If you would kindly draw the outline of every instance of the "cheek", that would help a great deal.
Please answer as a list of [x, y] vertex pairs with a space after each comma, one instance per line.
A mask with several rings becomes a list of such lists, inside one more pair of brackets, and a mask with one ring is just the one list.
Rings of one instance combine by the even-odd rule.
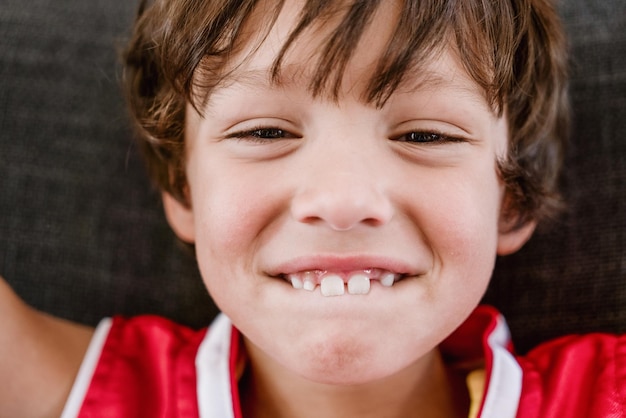
[[246, 174], [229, 172], [223, 165], [218, 164], [214, 161], [208, 160], [201, 168], [194, 170], [189, 175], [193, 206], [196, 224], [197, 244], [201, 246], [208, 243], [219, 246], [228, 246], [237, 241], [239, 236], [246, 233], [248, 223], [254, 218], [250, 215], [257, 208], [258, 202], [254, 201], [253, 184], [248, 184], [244, 181], [238, 180]]
[[259, 180], [259, 176], [242, 169], [231, 173], [223, 167], [207, 164], [205, 169], [194, 174], [196, 180], [191, 186], [195, 220], [196, 236], [196, 250], [199, 264], [204, 277], [208, 279], [217, 275], [232, 274], [235, 270], [252, 268], [255, 254], [271, 232], [273, 225], [279, 221], [280, 200], [277, 190]]
[[443, 179], [437, 188], [443, 198], [429, 202], [431, 208], [428, 212], [431, 217], [422, 223], [427, 239], [431, 240], [436, 259], [440, 264], [440, 268], [448, 270], [453, 269], [466, 281], [477, 280], [489, 280], [495, 259], [498, 233], [497, 229], [501, 190], [495, 173], [482, 173], [482, 175], [470, 176], [455, 176], [455, 178]]
[[201, 247], [211, 248], [219, 252], [231, 252], [245, 245], [253, 231], [255, 220], [254, 213], [259, 210], [257, 203], [251, 200], [250, 194], [243, 190], [236, 191], [227, 188], [227, 184], [212, 188], [207, 186], [200, 203], [195, 208], [197, 220], [197, 244]]
[[195, 249], [198, 266], [206, 288], [219, 309], [226, 312], [231, 312], [233, 307], [241, 297], [238, 290], [242, 287], [241, 278], [245, 276], [255, 277], [249, 273], [249, 268], [253, 265], [252, 260], [249, 256], [254, 245], [255, 229], [253, 211], [253, 207], [256, 203], [242, 198], [239, 194], [221, 187], [212, 188], [207, 185], [194, 203], [194, 210], [196, 214], [196, 238]]

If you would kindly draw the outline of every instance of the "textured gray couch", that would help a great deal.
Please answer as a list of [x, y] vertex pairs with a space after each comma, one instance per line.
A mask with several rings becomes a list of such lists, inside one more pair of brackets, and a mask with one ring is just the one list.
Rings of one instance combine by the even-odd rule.
[[[118, 86], [119, 72], [115, 57], [134, 15], [135, 1], [122, 0], [3, 0], [0, 6], [0, 272], [27, 302], [50, 313], [93, 325], [102, 317], [114, 314], [158, 313], [197, 327], [209, 322], [216, 310], [201, 283], [192, 258], [177, 242], [164, 221], [157, 192], [150, 187], [133, 143]], [[524, 352], [538, 342], [564, 333], [598, 331], [626, 332], [626, 29], [626, 0], [563, 0], [560, 8], [571, 38], [573, 54], [572, 96], [574, 109], [573, 134], [563, 186], [571, 208], [558, 224], [536, 235], [520, 253], [498, 261], [495, 277], [485, 300], [499, 307], [508, 317], [519, 351]]]

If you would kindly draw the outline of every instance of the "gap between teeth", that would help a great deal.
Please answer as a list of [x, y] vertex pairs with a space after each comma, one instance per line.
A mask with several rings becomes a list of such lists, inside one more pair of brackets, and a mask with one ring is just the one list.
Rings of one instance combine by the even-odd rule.
[[323, 296], [339, 296], [345, 294], [347, 283], [347, 290], [349, 294], [356, 295], [364, 295], [369, 293], [370, 289], [370, 281], [373, 279], [378, 280], [384, 287], [391, 287], [395, 282], [399, 275], [389, 272], [373, 269], [368, 269], [361, 272], [352, 273], [346, 283], [340, 275], [333, 273], [327, 273], [319, 271], [309, 271], [301, 273], [291, 274], [288, 277], [294, 289], [303, 289], [309, 291], [315, 291], [319, 280], [320, 291]]

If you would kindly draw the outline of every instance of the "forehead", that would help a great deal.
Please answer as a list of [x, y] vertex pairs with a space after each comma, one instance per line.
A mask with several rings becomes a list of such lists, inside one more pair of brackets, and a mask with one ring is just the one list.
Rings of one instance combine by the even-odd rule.
[[[426, 87], [431, 88], [456, 80], [455, 86], [467, 89], [469, 77], [465, 77], [459, 83], [458, 74], [467, 75], [458, 61], [453, 38], [452, 23], [447, 2], [412, 2], [418, 5], [408, 13], [402, 7], [411, 1], [400, 3], [395, 1], [363, 2], [339, 1], [335, 2], [287, 1], [279, 7], [270, 1], [262, 1], [246, 19], [227, 59], [218, 63], [210, 58], [206, 59], [196, 74], [197, 85], [205, 86], [205, 99], [216, 89], [231, 85], [285, 87], [305, 85], [313, 96], [324, 96], [335, 100], [345, 91], [360, 95], [358, 99], [381, 106], [388, 99], [392, 92]], [[454, 62], [455, 76], [440, 66], [440, 62]], [[485, 96], [476, 85], [472, 93]]]

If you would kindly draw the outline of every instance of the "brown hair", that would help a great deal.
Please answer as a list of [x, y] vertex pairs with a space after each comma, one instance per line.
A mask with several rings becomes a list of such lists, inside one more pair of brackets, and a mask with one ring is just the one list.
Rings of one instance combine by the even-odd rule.
[[[466, 71], [484, 90], [488, 100], [496, 112], [505, 112], [509, 125], [509, 151], [505, 159], [498, 162], [498, 169], [507, 191], [506, 205], [515, 227], [552, 216], [560, 206], [558, 183], [568, 128], [567, 59], [565, 40], [555, 7], [550, 0], [404, 0], [389, 44], [369, 82], [366, 100], [381, 106], [401, 81], [405, 73], [416, 68], [423, 59], [453, 41]], [[255, 10], [259, 0], [156, 0], [148, 7], [145, 0], [141, 4], [131, 41], [125, 56], [125, 75], [126, 91], [151, 176], [159, 187], [185, 203], [184, 146], [184, 123], [186, 102], [199, 108], [222, 76], [227, 59], [241, 47], [243, 27]], [[278, 78], [283, 57], [295, 40], [316, 23], [324, 24], [340, 4], [343, 16], [322, 49], [317, 67], [309, 86], [312, 94], [338, 94], [344, 70], [361, 36], [382, 0], [355, 1], [306, 0], [299, 21], [274, 62], [273, 75]], [[266, 27], [260, 30], [270, 30], [285, 0], [275, 0]]]

